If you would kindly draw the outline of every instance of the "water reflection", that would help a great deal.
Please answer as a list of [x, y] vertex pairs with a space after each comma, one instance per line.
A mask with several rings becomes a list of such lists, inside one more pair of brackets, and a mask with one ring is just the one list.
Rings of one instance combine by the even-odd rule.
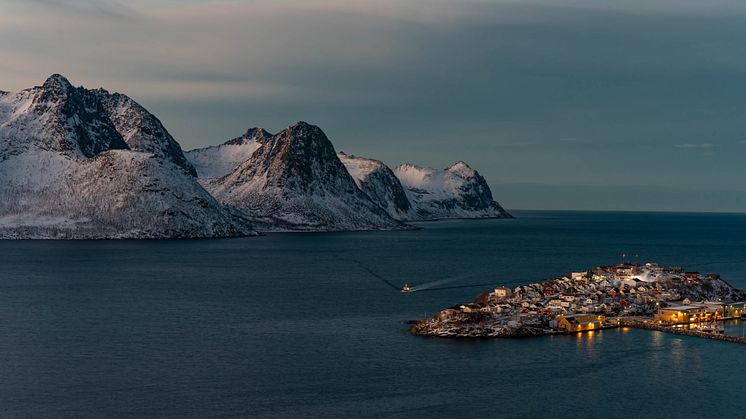
[[602, 331], [589, 330], [589, 331], [582, 333], [577, 333], [576, 336], [577, 349], [583, 351], [587, 354], [593, 354], [595, 345], [601, 338]]
[[725, 321], [696, 323], [677, 325], [673, 327], [683, 329], [724, 334], [732, 336], [746, 337], [746, 323], [741, 319], [734, 319]]
[[741, 319], [732, 320], [723, 322], [725, 330], [725, 334], [733, 336], [746, 337], [746, 323]]

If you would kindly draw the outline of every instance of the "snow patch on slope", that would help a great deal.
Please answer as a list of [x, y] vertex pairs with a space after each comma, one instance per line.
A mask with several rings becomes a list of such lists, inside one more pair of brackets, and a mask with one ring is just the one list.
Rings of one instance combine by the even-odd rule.
[[359, 188], [375, 203], [395, 219], [403, 220], [408, 218], [407, 213], [411, 210], [411, 205], [400, 182], [388, 166], [381, 161], [347, 154], [343, 152], [336, 153], [340, 160], [345, 166]]
[[92, 92], [96, 95], [103, 105], [108, 117], [129, 147], [133, 150], [151, 153], [158, 157], [170, 160], [175, 164], [183, 168], [193, 176], [197, 176], [196, 172], [185, 156], [180, 146], [162, 124], [159, 119], [149, 112], [139, 104], [127, 96], [119, 93], [110, 93], [103, 89], [98, 89]]
[[261, 128], [251, 128], [243, 135], [219, 145], [187, 151], [186, 156], [196, 169], [197, 173], [200, 178], [207, 178], [224, 176], [249, 159], [259, 147], [269, 139], [273, 135]]
[[[0, 185], [0, 196], [13, 198], [0, 201], [0, 238], [161, 238], [228, 237], [254, 234], [247, 220], [241, 221], [241, 216], [223, 207], [178, 166], [147, 153], [124, 150], [114, 150], [101, 153], [93, 159], [80, 160], [45, 151], [31, 152], [0, 162], [0, 179], [7, 180]], [[38, 162], [52, 163], [41, 172], [36, 172]]]

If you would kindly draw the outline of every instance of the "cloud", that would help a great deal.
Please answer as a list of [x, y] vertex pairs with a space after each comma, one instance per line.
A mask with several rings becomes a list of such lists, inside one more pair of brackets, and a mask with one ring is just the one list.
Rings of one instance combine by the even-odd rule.
[[111, 0], [0, 0], [0, 90], [15, 90], [39, 84], [50, 74], [63, 73], [74, 83], [126, 93], [156, 113], [181, 143], [190, 148], [225, 141], [254, 124], [278, 129], [298, 119], [318, 123], [340, 148], [382, 159], [392, 164], [410, 161], [441, 168], [457, 154], [492, 179], [555, 178], [568, 182], [590, 176], [600, 182], [644, 184], [655, 166], [658, 177], [673, 185], [683, 182], [734, 185], [745, 175], [738, 153], [716, 153], [717, 170], [690, 163], [743, 135], [741, 114], [746, 105], [742, 38], [746, 38], [746, 3], [734, 0], [695, 1], [629, 0], [622, 2], [583, 0], [291, 0]]
[[497, 147], [505, 147], [509, 148], [518, 147], [529, 147], [537, 144], [536, 141], [526, 140], [519, 140], [517, 141], [501, 141], [493, 143], [492, 142], [492, 146]]
[[38, 18], [42, 18], [46, 15], [56, 16], [57, 18], [68, 17], [107, 18], [122, 19], [126, 19], [140, 16], [140, 13], [133, 8], [115, 0], [109, 0], [105, 1], [97, 0], [5, 0], [6, 13], [10, 12], [17, 16], [33, 16]]
[[684, 143], [682, 144], [677, 144], [673, 147], [679, 148], [686, 149], [710, 149], [715, 147], [715, 145], [711, 143]]

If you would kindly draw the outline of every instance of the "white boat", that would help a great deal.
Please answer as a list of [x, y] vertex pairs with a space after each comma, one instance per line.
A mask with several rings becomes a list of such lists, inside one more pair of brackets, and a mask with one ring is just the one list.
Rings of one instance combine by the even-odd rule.
[[724, 326], [720, 325], [718, 325], [714, 322], [710, 322], [710, 323], [703, 324], [699, 326], [699, 331], [707, 333], [723, 334], [725, 333]]

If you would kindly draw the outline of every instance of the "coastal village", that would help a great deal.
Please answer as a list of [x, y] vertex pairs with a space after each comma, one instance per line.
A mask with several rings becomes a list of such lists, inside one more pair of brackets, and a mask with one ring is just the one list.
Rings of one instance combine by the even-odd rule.
[[686, 271], [679, 267], [663, 267], [655, 263], [631, 264], [623, 263], [570, 274], [546, 281], [509, 288], [500, 286], [478, 295], [473, 302], [448, 308], [431, 317], [416, 322], [410, 330], [415, 335], [451, 337], [508, 337], [585, 332], [623, 326], [628, 326], [691, 334], [722, 334], [721, 320], [742, 318], [746, 293], [731, 286], [717, 274]]

